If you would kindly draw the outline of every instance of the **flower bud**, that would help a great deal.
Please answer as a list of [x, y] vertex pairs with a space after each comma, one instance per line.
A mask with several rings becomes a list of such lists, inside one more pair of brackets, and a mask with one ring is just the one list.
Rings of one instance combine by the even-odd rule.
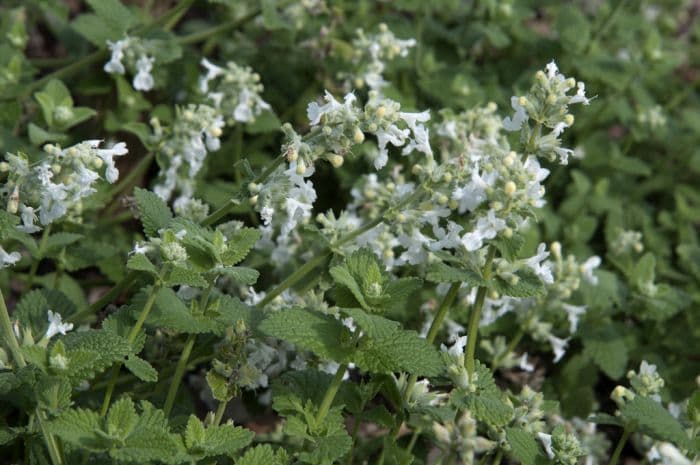
[[516, 192], [517, 188], [516, 184], [512, 181], [509, 181], [505, 183], [504, 190], [506, 194], [506, 195], [511, 196]]
[[333, 166], [334, 168], [338, 168], [342, 166], [344, 162], [344, 158], [342, 156], [338, 155], [331, 155], [328, 159]]
[[564, 117], [564, 122], [567, 126], [571, 126], [574, 122], [574, 116], [571, 114], [566, 114]]
[[552, 105], [556, 103], [557, 99], [555, 95], [553, 94], [549, 94], [546, 99], [546, 103], [550, 105]]
[[9, 163], [5, 162], [0, 162], [0, 172], [5, 172], [9, 171], [10, 168]]
[[550, 246], [550, 250], [555, 257], [560, 258], [561, 256], [561, 246], [560, 242], [556, 241], [554, 241]]
[[248, 189], [250, 193], [256, 194], [260, 192], [260, 186], [257, 184], [253, 182], [252, 182], [248, 184]]
[[301, 175], [305, 174], [306, 170], [306, 166], [303, 160], [299, 160], [297, 164], [296, 171], [297, 175]]
[[290, 163], [296, 161], [298, 158], [298, 151], [293, 147], [289, 147], [287, 150], [286, 157], [287, 159]]
[[256, 205], [259, 199], [259, 197], [258, 195], [254, 195], [250, 197], [249, 200], [251, 204], [252, 205]]
[[383, 106], [379, 106], [375, 111], [376, 116], [379, 118], [381, 118], [385, 116], [386, 112], [386, 108]]
[[97, 157], [93, 159], [92, 163], [95, 169], [100, 169], [103, 165], [104, 163], [102, 159], [98, 157]]
[[355, 128], [353, 136], [353, 141], [354, 139], [355, 144], [360, 144], [364, 141], [365, 137], [363, 132], [358, 128]]
[[445, 205], [448, 203], [449, 199], [445, 194], [439, 194], [436, 199], [439, 204], [441, 205]]
[[527, 105], [528, 103], [528, 99], [524, 96], [520, 96], [518, 100], [519, 105], [523, 106], [523, 107]]
[[217, 138], [221, 136], [223, 132], [221, 128], [215, 126], [210, 129], [209, 133], [212, 137], [216, 137]]

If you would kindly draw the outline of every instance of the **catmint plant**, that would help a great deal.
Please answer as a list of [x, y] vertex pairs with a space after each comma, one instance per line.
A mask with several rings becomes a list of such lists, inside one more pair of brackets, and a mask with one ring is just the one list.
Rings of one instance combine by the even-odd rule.
[[700, 458], [699, 324], [700, 260], [698, 172], [697, 10], [687, 2], [422, 2], [232, 1], [129, 2], [106, 0], [24, 2], [7, 0], [0, 11], [0, 463], [34, 464], [433, 465], [619, 465], [693, 465]]

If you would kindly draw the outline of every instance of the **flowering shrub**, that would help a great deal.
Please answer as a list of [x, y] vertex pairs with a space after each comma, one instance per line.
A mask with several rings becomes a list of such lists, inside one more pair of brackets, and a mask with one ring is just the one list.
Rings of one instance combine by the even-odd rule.
[[45, 464], [131, 463], [271, 465], [302, 464], [431, 464], [616, 465], [622, 459], [653, 465], [700, 464], [700, 188], [700, 124], [697, 92], [700, 26], [695, 2], [373, 1], [229, 1], [9, 0], [0, 5], [0, 195], [0, 463]]

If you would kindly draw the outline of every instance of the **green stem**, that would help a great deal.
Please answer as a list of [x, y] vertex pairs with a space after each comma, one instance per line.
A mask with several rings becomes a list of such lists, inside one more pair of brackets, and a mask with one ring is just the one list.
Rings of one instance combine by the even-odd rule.
[[38, 257], [34, 260], [32, 264], [27, 282], [27, 290], [31, 290], [37, 273], [39, 264], [42, 259], [45, 252], [46, 245], [51, 229], [51, 223], [44, 228], [38, 249]]
[[[443, 299], [438, 309], [437, 313], [432, 322], [426, 337], [426, 341], [430, 344], [433, 344], [438, 332], [442, 326], [442, 324], [448, 313], [450, 308], [457, 296], [462, 283], [460, 282], [455, 282], [450, 287], [447, 293]], [[404, 401], [405, 403], [409, 401], [411, 392], [418, 378], [416, 375], [410, 375], [404, 394]]]
[[[167, 418], [172, 409], [179, 386], [187, 368], [187, 364], [196, 340], [196, 333], [189, 334], [184, 346], [169, 387], [164, 406], [164, 411]], [[214, 281], [211, 281], [208, 286], [202, 294], [199, 303], [199, 312], [205, 313], [211, 292], [214, 286]]]
[[316, 426], [322, 423], [328, 413], [339, 388], [341, 386], [343, 378], [348, 367], [348, 365], [344, 363], [339, 366], [330, 384], [327, 389], [316, 416]]
[[632, 431], [626, 426], [617, 444], [609, 463], [609, 465], [616, 465], [620, 457], [622, 451]]
[[[127, 338], [129, 344], [133, 343], [140, 331], [152, 308], [155, 302], [158, 290], [160, 289], [160, 281], [151, 288], [146, 302], [138, 317], [137, 321], [131, 330]], [[118, 363], [113, 366], [109, 383], [106, 389], [100, 415], [104, 417], [108, 410], [118, 375], [121, 363]]]
[[213, 422], [214, 426], [218, 426], [220, 424], [226, 409], [228, 402], [226, 401], [220, 401], [216, 411], [215, 414]]
[[541, 130], [542, 123], [537, 121], [531, 133], [531, 135], [525, 148], [525, 155], [534, 153], [536, 146], [535, 147], [536, 140], [539, 135]]
[[[474, 358], [478, 333], [478, 329], [481, 316], [481, 312], [487, 290], [487, 286], [480, 286], [477, 291], [476, 299], [471, 312], [468, 328], [468, 332], [467, 347], [465, 355], [465, 365], [468, 374], [471, 379], [475, 366]], [[495, 245], [490, 245], [487, 252], [486, 260], [482, 274], [485, 282], [488, 282], [492, 271], [492, 266], [496, 251]]]
[[174, 374], [170, 384], [163, 409], [166, 417], [168, 417], [172, 409], [178, 389], [187, 367], [187, 362], [194, 346], [197, 334], [192, 332], [188, 336], [184, 346]]
[[412, 451], [416, 443], [422, 432], [422, 428], [418, 427], [414, 431], [408, 444], [405, 451], [407, 456], [401, 465], [408, 465], [412, 462], [411, 457]]
[[[21, 368], [28, 366], [22, 354], [21, 348], [12, 328], [12, 324], [2, 291], [0, 289], [0, 333], [3, 339], [9, 347], [10, 352], [17, 367]], [[46, 427], [46, 417], [43, 411], [38, 407], [36, 409], [36, 418], [45, 441], [51, 460], [54, 465], [63, 465], [64, 462], [59, 443], [55, 436], [49, 432]]]
[[[234, 202], [229, 202], [218, 209], [204, 219], [201, 223], [204, 226], [213, 225], [232, 211], [236, 205]], [[256, 184], [264, 182], [285, 160], [284, 156], [279, 156], [267, 167], [265, 171], [255, 178], [252, 182]], [[247, 185], [242, 188], [247, 190]]]
[[24, 359], [19, 343], [16, 338], [12, 327], [12, 323], [7, 309], [2, 291], [0, 289], [0, 331], [2, 331], [3, 339], [9, 347], [12, 356], [16, 364], [20, 368], [26, 367], [26, 362]]
[[502, 459], [503, 455], [503, 450], [501, 449], [499, 449], [492, 463], [492, 465], [499, 465]]

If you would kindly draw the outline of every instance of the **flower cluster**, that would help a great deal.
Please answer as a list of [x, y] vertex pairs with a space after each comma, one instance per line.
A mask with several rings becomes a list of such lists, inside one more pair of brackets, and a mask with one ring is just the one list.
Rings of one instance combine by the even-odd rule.
[[[585, 84], [572, 78], [567, 78], [560, 72], [553, 60], [546, 66], [545, 71], [537, 71], [535, 82], [526, 96], [512, 97], [511, 104], [515, 113], [510, 117], [504, 118], [503, 127], [508, 131], [520, 131], [520, 139], [526, 145], [529, 152], [553, 161], [559, 158], [560, 164], [567, 164], [569, 156], [573, 154], [573, 150], [562, 147], [560, 137], [564, 130], [573, 124], [575, 118], [569, 112], [569, 105], [580, 103], [588, 106], [590, 99], [585, 96]], [[552, 129], [548, 134], [542, 134], [542, 128]], [[568, 92], [576, 87], [576, 93], [572, 96]]]
[[45, 226], [67, 215], [73, 220], [79, 221], [83, 207], [82, 200], [96, 191], [95, 184], [103, 172], [106, 182], [113, 183], [118, 179], [119, 173], [115, 165], [114, 157], [125, 155], [128, 151], [125, 143], [120, 142], [109, 148], [99, 148], [101, 140], [88, 140], [64, 149], [57, 145], [48, 144], [44, 146], [45, 158], [32, 165], [24, 154], [7, 154], [7, 161], [0, 164], [0, 169], [8, 173], [8, 180], [1, 188], [3, 193], [8, 196], [7, 211], [14, 214], [19, 213], [22, 222], [17, 229], [27, 233], [35, 233]]
[[119, 74], [124, 75], [128, 69], [134, 75], [132, 83], [134, 89], [141, 91], [150, 91], [154, 86], [154, 79], [152, 75], [153, 65], [156, 59], [152, 56], [151, 47], [148, 41], [133, 37], [126, 37], [115, 42], [109, 41], [107, 43], [111, 53], [110, 59], [103, 67], [104, 71], [111, 74]]
[[201, 64], [206, 70], [206, 74], [200, 77], [199, 84], [199, 91], [206, 96], [227, 120], [227, 124], [232, 125], [236, 123], [251, 123], [262, 111], [270, 109], [270, 105], [266, 102], [260, 96], [264, 89], [260, 81], [260, 76], [249, 67], [244, 67], [232, 62], [228, 62], [225, 68], [220, 67], [203, 58]]
[[378, 32], [369, 35], [362, 29], [356, 30], [356, 37], [352, 42], [353, 54], [352, 58], [354, 70], [352, 74], [346, 73], [340, 73], [340, 78], [346, 80], [346, 87], [364, 88], [365, 86], [371, 90], [379, 91], [388, 84], [383, 77], [387, 63], [399, 57], [406, 57], [410, 49], [416, 45], [416, 39], [398, 39], [385, 23], [381, 23], [378, 27]]

